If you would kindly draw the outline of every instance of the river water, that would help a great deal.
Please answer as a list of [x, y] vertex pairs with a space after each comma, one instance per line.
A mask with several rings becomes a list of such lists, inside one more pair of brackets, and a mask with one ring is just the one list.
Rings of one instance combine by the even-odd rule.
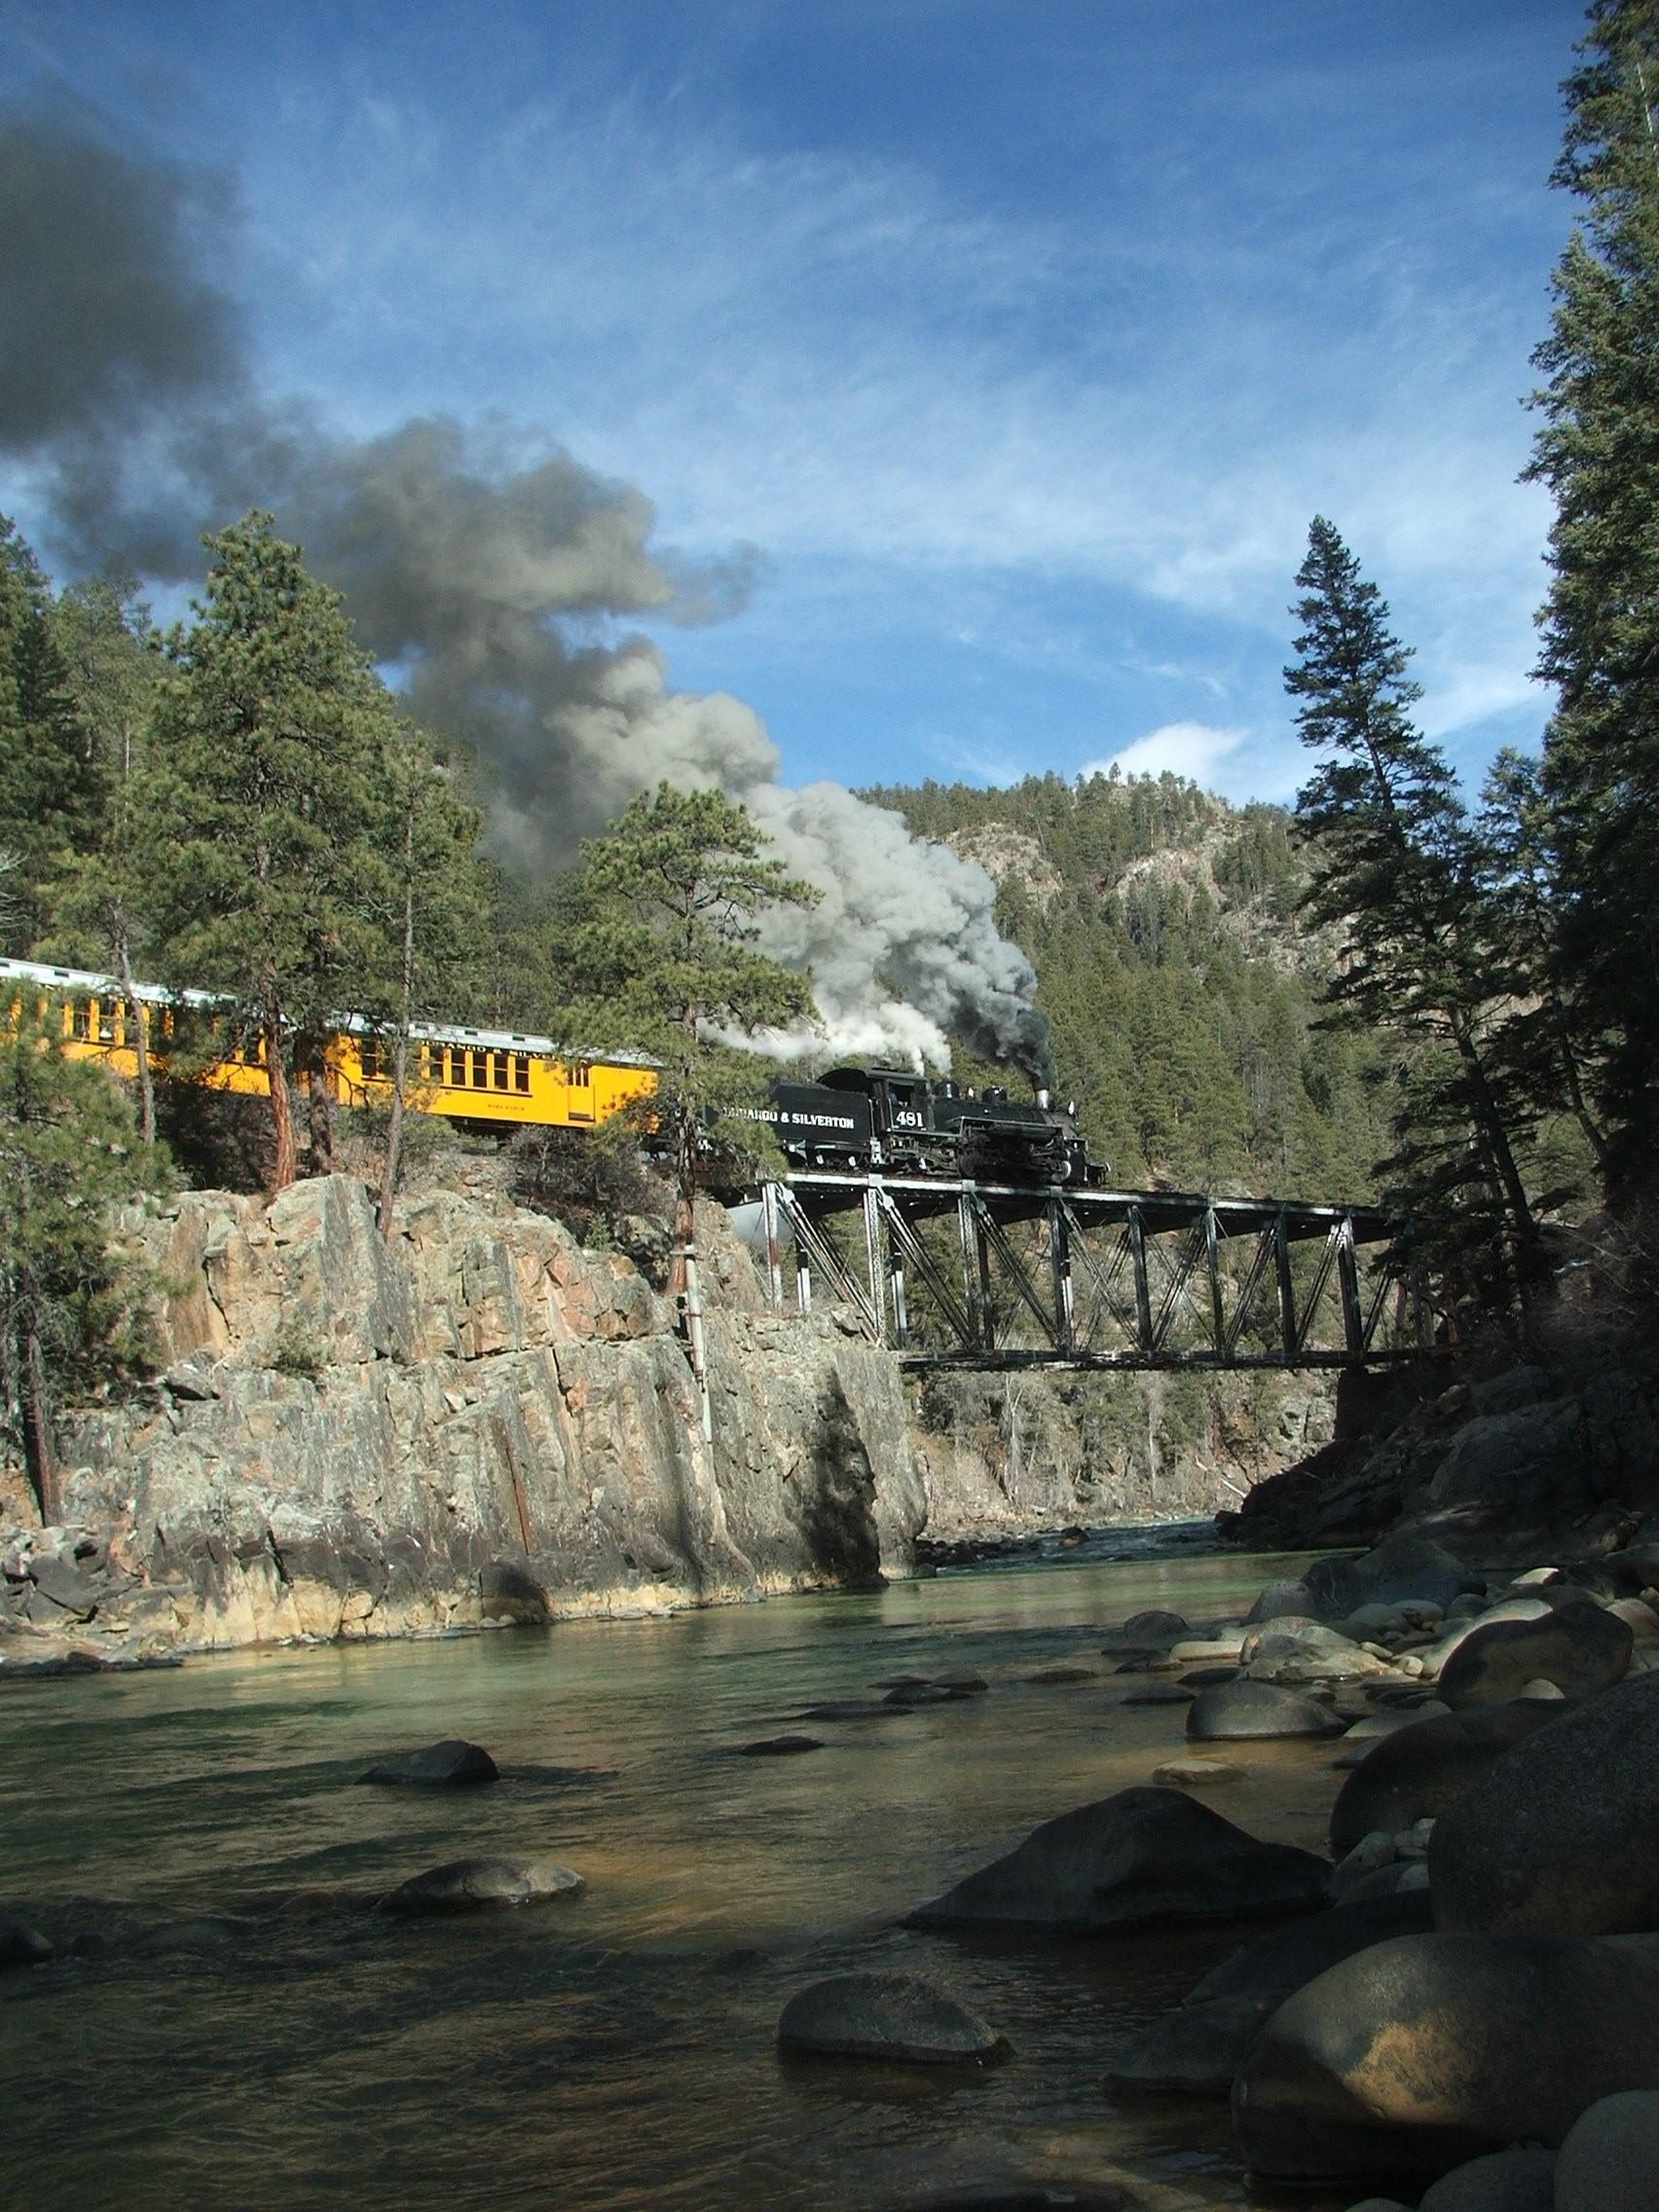
[[[1175, 1550], [1123, 1559], [1038, 1560], [888, 1586], [631, 1622], [593, 1622], [431, 1642], [271, 1650], [143, 1674], [11, 1683], [0, 1694], [0, 1899], [78, 1953], [0, 1978], [0, 2169], [30, 2207], [390, 2212], [451, 2206], [880, 2208], [995, 2182], [1076, 2189], [1119, 2166], [1229, 2206], [1247, 2201], [1223, 2107], [1113, 2104], [1100, 2081], [1114, 2051], [1238, 1938], [1225, 1930], [1057, 1944], [904, 1931], [899, 1917], [1052, 1815], [1139, 1782], [1182, 1745], [1182, 1709], [1123, 1705], [1145, 1677], [1110, 1676], [1098, 1630], [1153, 1604], [1200, 1621], [1239, 1611], [1279, 1562]], [[819, 1975], [857, 1969], [920, 1972], [970, 2001], [1012, 2042], [1010, 2060], [968, 2073], [780, 2060], [774, 2027], [788, 1996]], [[367, 1900], [424, 1865], [471, 1853], [551, 1855], [587, 1877], [579, 1899], [459, 1920], [400, 1922], [370, 1912]], [[1249, 1774], [1209, 1800], [1259, 1835], [1316, 1846], [1334, 1784], [1328, 1744], [1228, 1747]], [[378, 1756], [449, 1735], [484, 1743], [504, 1771], [498, 1786], [451, 1793], [360, 1788], [354, 1779]], [[878, 1700], [883, 1677], [969, 1671], [985, 1677], [985, 1696], [872, 1718], [805, 1723], [800, 1710], [821, 1700]], [[818, 1734], [826, 1748], [801, 1757], [741, 1757], [734, 1747], [786, 1730]], [[1101, 1669], [1082, 1683], [1034, 1683], [1030, 1676], [1061, 1663]]]

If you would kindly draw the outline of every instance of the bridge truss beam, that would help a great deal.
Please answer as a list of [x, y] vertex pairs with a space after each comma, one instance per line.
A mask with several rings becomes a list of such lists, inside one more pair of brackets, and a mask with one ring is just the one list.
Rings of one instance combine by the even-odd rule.
[[1375, 1209], [1170, 1194], [1031, 1187], [813, 1170], [760, 1187], [761, 1219], [774, 1304], [788, 1306], [785, 1254], [793, 1251], [793, 1304], [809, 1312], [818, 1286], [857, 1313], [866, 1335], [914, 1367], [1122, 1369], [1345, 1367], [1414, 1357], [1426, 1349], [1424, 1291], [1405, 1226]]

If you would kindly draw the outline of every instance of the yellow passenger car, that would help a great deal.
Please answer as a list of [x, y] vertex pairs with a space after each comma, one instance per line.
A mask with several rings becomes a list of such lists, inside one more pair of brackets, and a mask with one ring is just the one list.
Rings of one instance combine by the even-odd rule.
[[[419, 1022], [411, 1026], [405, 1098], [408, 1109], [474, 1124], [593, 1128], [657, 1087], [653, 1064], [645, 1057], [614, 1053], [578, 1058], [558, 1050], [551, 1038]], [[58, 1008], [66, 1054], [102, 1059], [116, 1074], [133, 1080], [138, 1065], [129, 1007], [118, 982], [106, 976], [26, 961], [0, 958], [0, 986], [9, 985], [14, 1021], [31, 990], [38, 1006]], [[175, 1045], [189, 1061], [191, 1083], [252, 1095], [270, 1094], [261, 1044], [232, 1047], [223, 1035], [223, 1002], [200, 990], [175, 993], [143, 982], [135, 986], [156, 1074], [165, 1077]], [[328, 1040], [325, 1062], [332, 1096], [346, 1105], [385, 1105], [390, 1102], [392, 1041], [357, 1016], [342, 1016]]]

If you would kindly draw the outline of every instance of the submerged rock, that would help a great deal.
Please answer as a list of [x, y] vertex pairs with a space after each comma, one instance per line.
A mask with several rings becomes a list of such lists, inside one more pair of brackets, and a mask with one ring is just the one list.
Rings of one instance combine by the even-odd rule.
[[1187, 1715], [1186, 1732], [1193, 1740], [1223, 1741], [1301, 1737], [1322, 1737], [1342, 1733], [1344, 1723], [1325, 1707], [1298, 1691], [1272, 1683], [1245, 1678], [1200, 1691]]
[[561, 1895], [573, 1895], [586, 1886], [582, 1876], [551, 1860], [519, 1861], [478, 1856], [446, 1862], [409, 1878], [379, 1900], [379, 1910], [399, 1915], [435, 1915], [515, 1907]]
[[739, 1747], [741, 1755], [754, 1756], [786, 1756], [801, 1754], [823, 1748], [823, 1740], [806, 1734], [786, 1734], [775, 1737], [755, 1741]]
[[1148, 1925], [1281, 1915], [1316, 1909], [1325, 1902], [1329, 1868], [1321, 1859], [1290, 1846], [1261, 1842], [1181, 1790], [1137, 1787], [1045, 1823], [1013, 1851], [910, 1914], [917, 1925], [1009, 1925], [1054, 1932], [1105, 1933]]
[[796, 1993], [785, 2008], [777, 2028], [779, 2045], [792, 2050], [907, 2063], [966, 2063], [981, 2061], [1007, 2050], [1008, 2045], [979, 2015], [931, 1983], [915, 1976], [861, 1972], [828, 1978]]
[[493, 1783], [498, 1779], [498, 1768], [488, 1751], [461, 1739], [447, 1739], [414, 1751], [394, 1754], [370, 1769], [359, 1779], [366, 1784], [418, 1787], [469, 1787]]
[[56, 1954], [51, 1941], [20, 1918], [10, 1914], [0, 1914], [0, 1970], [44, 1964]]

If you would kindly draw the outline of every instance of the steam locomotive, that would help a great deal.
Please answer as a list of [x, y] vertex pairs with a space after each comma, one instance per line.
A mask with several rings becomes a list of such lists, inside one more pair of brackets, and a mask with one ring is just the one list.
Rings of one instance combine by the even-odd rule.
[[814, 1082], [776, 1081], [768, 1107], [751, 1110], [770, 1124], [792, 1167], [960, 1176], [991, 1181], [1084, 1183], [1095, 1177], [1071, 1106], [1056, 1110], [1042, 1088], [1031, 1104], [1013, 1100], [1001, 1086], [978, 1090], [906, 1071], [847, 1066], [830, 1070]]

